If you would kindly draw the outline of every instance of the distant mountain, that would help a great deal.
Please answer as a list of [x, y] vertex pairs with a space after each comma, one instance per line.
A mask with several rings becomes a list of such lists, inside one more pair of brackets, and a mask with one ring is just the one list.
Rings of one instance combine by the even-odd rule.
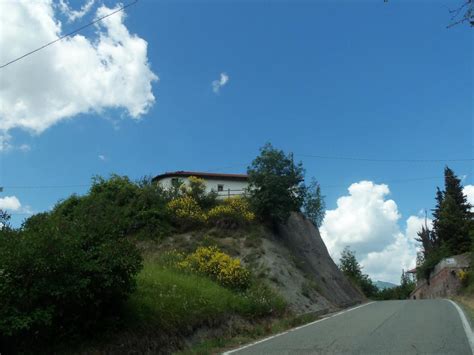
[[376, 281], [375, 284], [377, 287], [378, 288], [381, 290], [389, 288], [393, 288], [398, 286], [398, 285], [388, 282], [380, 281]]

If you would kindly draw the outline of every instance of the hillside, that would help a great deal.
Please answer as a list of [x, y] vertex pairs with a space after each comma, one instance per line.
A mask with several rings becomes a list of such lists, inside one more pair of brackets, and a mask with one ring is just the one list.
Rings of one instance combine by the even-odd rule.
[[34, 349], [44, 352], [93, 353], [170, 353], [211, 342], [204, 354], [232, 343], [247, 341], [309, 321], [320, 315], [362, 302], [365, 298], [343, 275], [330, 257], [315, 225], [300, 213], [292, 212], [286, 222], [271, 224], [255, 216], [248, 199], [236, 197], [219, 201], [211, 194], [203, 193], [202, 182], [196, 179], [194, 187], [167, 192], [148, 180], [132, 182], [126, 177], [113, 176], [109, 179], [96, 178], [88, 194], [81, 196], [73, 195], [57, 204], [51, 211], [30, 217], [19, 229], [10, 227], [6, 213], [0, 219], [5, 227], [0, 230], [0, 269], [5, 270], [0, 282], [0, 296], [6, 306], [0, 309], [0, 352], [5, 353], [29, 353]]
[[398, 286], [397, 285], [390, 282], [380, 281], [376, 281], [375, 284], [377, 288], [381, 290], [393, 288]]
[[[279, 225], [277, 231], [272, 231], [268, 228], [261, 225], [255, 226], [250, 230], [242, 230], [224, 231], [216, 229], [192, 232], [171, 236], [160, 246], [154, 249], [153, 253], [159, 253], [166, 250], [181, 249], [190, 251], [203, 244], [212, 244], [232, 255], [241, 259], [243, 264], [281, 294], [288, 303], [292, 311], [298, 314], [313, 312], [327, 312], [359, 303], [363, 301], [364, 297], [347, 279], [338, 268], [330, 256], [317, 228], [300, 213], [293, 213], [287, 223]], [[150, 247], [149, 243], [143, 243], [141, 247], [145, 253]]]

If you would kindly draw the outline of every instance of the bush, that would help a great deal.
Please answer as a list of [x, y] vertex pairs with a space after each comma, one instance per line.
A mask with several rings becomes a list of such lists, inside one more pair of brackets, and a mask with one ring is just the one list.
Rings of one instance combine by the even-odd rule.
[[175, 224], [175, 225], [184, 230], [204, 224], [206, 220], [206, 216], [197, 202], [190, 196], [185, 195], [170, 201], [167, 206], [170, 216]]
[[206, 192], [206, 185], [205, 180], [194, 176], [190, 176], [186, 180], [180, 179], [172, 180], [171, 185], [165, 192], [169, 200], [173, 200], [182, 197], [191, 197], [201, 208], [206, 209], [212, 208], [216, 205], [217, 197], [217, 193], [213, 191], [209, 192]]
[[76, 221], [76, 223], [88, 224], [96, 233], [109, 232], [119, 237], [139, 236], [149, 238], [163, 237], [170, 232], [170, 225], [166, 207], [168, 200], [163, 190], [149, 179], [143, 179], [138, 182], [132, 182], [126, 177], [112, 175], [108, 180], [101, 177], [95, 177], [88, 195], [82, 196], [73, 195], [67, 199], [58, 203], [53, 212], [61, 221]]
[[246, 289], [250, 284], [250, 272], [242, 266], [240, 260], [233, 258], [217, 249], [216, 247], [199, 247], [195, 252], [185, 257], [184, 260], [178, 263], [178, 267], [183, 270], [187, 270], [200, 273], [209, 277], [223, 286], [235, 289]]
[[461, 284], [463, 287], [467, 287], [469, 283], [470, 277], [470, 271], [460, 270], [458, 274], [458, 276], [461, 282]]
[[49, 341], [64, 336], [69, 338], [82, 332], [94, 330], [105, 317], [116, 313], [120, 305], [135, 288], [135, 276], [141, 268], [141, 257], [137, 249], [128, 241], [104, 230], [101, 234], [95, 233], [96, 228], [91, 224], [77, 223], [73, 218], [69, 221], [54, 214], [42, 214], [26, 222], [21, 230], [0, 229], [0, 344], [19, 347], [32, 345], [40, 341]]
[[216, 226], [226, 228], [237, 228], [252, 222], [255, 218], [254, 213], [250, 211], [250, 206], [247, 199], [239, 197], [232, 197], [224, 200], [223, 203], [211, 209], [208, 213], [208, 222]]
[[242, 302], [242, 313], [248, 317], [257, 318], [269, 315], [283, 315], [287, 305], [285, 300], [274, 292], [271, 288], [264, 284], [255, 282], [252, 282], [248, 289], [242, 294], [246, 302]]

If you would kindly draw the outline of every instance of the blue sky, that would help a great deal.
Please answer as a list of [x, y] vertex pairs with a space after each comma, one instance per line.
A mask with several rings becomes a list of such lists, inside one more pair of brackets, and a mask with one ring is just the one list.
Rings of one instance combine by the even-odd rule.
[[[2, 196], [16, 196], [24, 207], [12, 217], [17, 226], [26, 215], [20, 213], [44, 211], [72, 193], [84, 193], [93, 175], [123, 174], [135, 178], [175, 170], [243, 172], [265, 142], [290, 152], [305, 164], [307, 178], [314, 177], [321, 183], [329, 211], [336, 209], [338, 198], [347, 194], [349, 185], [363, 180], [387, 184], [391, 193], [384, 198], [394, 200], [402, 217], [396, 222], [403, 231], [407, 218], [433, 206], [435, 189], [442, 184], [442, 171], [445, 163], [399, 163], [352, 161], [310, 158], [302, 155], [316, 155], [382, 159], [452, 159], [473, 157], [473, 31], [466, 23], [447, 30], [449, 15], [446, 5], [454, 8], [459, 1], [302, 1], [141, 1], [126, 10], [125, 25], [128, 31], [147, 42], [146, 59], [151, 70], [160, 79], [151, 83], [155, 100], [146, 112], [132, 120], [123, 105], [107, 105], [95, 111], [94, 106], [39, 130], [12, 125], [6, 131], [10, 148], [0, 153], [0, 185], [6, 186]], [[53, 6], [55, 19], [62, 22], [62, 34], [92, 20], [99, 6], [115, 7], [115, 1], [96, 1], [82, 18], [69, 22], [64, 12]], [[465, 185], [473, 184], [473, 161], [448, 163], [464, 180]], [[42, 65], [35, 54], [9, 66], [28, 66], [33, 72], [42, 72]], [[215, 94], [210, 84], [225, 72], [230, 80]], [[81, 34], [92, 41], [97, 39], [96, 29], [90, 28]], [[59, 186], [86, 185], [74, 187], [38, 188], [14, 188], [18, 186]], [[70, 9], [79, 9], [86, 1], [69, 1]], [[406, 182], [395, 181], [420, 178], [429, 179]]]

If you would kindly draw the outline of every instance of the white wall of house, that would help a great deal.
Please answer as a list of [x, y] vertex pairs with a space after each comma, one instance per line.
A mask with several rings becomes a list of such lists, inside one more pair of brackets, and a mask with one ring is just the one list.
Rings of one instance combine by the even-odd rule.
[[[206, 192], [214, 191], [218, 193], [218, 198], [225, 198], [229, 196], [243, 195], [245, 191], [244, 191], [248, 186], [248, 182], [244, 181], [221, 179], [204, 179], [206, 186]], [[175, 179], [175, 177], [167, 177], [162, 179], [157, 182], [165, 189], [169, 189], [172, 185], [172, 179]], [[179, 177], [184, 183], [188, 184], [188, 179], [185, 177]], [[219, 186], [221, 186], [222, 191], [220, 191]]]

